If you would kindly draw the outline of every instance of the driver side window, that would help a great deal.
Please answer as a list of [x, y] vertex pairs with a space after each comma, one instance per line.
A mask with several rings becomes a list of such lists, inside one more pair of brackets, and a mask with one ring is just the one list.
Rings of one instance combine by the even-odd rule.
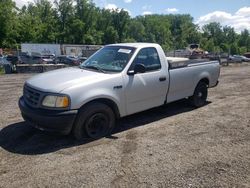
[[133, 69], [136, 63], [137, 64], [141, 64], [145, 66], [146, 72], [153, 71], [155, 71], [161, 69], [161, 66], [159, 56], [155, 48], [144, 48], [142, 49], [141, 49], [135, 58], [132, 64], [130, 69]]

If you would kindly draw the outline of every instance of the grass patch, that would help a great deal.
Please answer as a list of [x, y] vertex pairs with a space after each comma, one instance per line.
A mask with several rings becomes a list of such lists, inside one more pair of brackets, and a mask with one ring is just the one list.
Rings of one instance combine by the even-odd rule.
[[0, 65], [0, 75], [5, 74], [4, 67], [1, 67]]

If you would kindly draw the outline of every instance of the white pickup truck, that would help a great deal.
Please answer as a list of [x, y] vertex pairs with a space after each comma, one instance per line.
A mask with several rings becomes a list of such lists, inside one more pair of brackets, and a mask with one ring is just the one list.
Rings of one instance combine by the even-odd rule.
[[107, 45], [98, 51], [78, 67], [61, 69], [37, 75], [26, 81], [23, 90], [23, 95], [19, 100], [19, 105], [23, 118], [31, 125], [41, 130], [60, 132], [64, 134], [72, 133], [78, 139], [89, 137], [95, 139], [102, 137], [110, 133], [115, 125], [116, 119], [181, 99], [188, 98], [193, 106], [200, 107], [206, 103], [207, 95], [207, 89], [217, 85], [220, 72], [220, 66], [218, 61], [191, 60], [180, 58], [171, 58], [167, 59], [160, 45], [149, 43], [128, 43], [124, 44], [117, 44]]

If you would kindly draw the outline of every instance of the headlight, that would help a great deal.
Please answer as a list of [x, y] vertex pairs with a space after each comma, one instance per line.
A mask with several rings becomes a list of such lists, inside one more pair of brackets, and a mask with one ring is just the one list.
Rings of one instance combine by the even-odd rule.
[[42, 105], [46, 107], [49, 107], [54, 108], [52, 107], [59, 108], [64, 108], [69, 107], [69, 97], [67, 96], [59, 96], [50, 95], [46, 96], [43, 100]]

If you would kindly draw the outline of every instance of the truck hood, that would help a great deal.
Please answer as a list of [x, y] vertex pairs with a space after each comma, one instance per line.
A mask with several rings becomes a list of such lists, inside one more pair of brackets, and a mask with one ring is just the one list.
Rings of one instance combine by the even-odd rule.
[[106, 74], [99, 72], [85, 70], [78, 68], [62, 68], [64, 69], [60, 69], [52, 71], [51, 71], [37, 75], [31, 78], [26, 81], [26, 84], [38, 90], [40, 90], [46, 92], [61, 92], [61, 91], [74, 85], [74, 84], [78, 84], [80, 83], [85, 84], [89, 82], [97, 81], [100, 79], [102, 80], [111, 76], [110, 74]]

